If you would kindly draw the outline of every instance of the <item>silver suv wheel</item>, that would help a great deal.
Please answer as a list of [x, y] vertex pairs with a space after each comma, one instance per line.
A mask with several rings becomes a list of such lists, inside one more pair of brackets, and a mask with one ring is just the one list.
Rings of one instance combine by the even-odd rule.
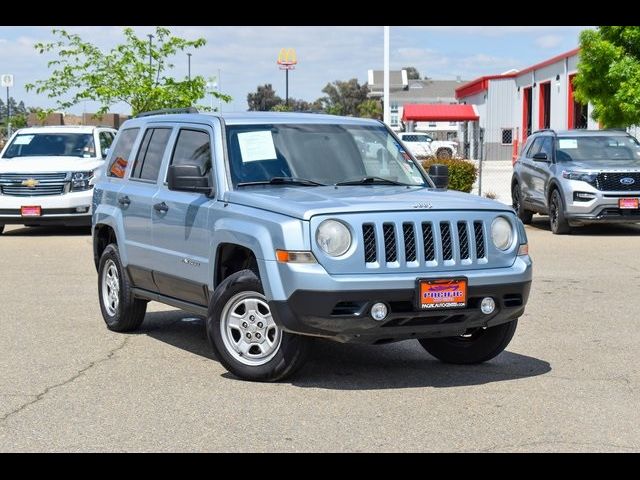
[[118, 311], [120, 296], [120, 282], [117, 267], [113, 260], [108, 259], [103, 270], [102, 281], [102, 301], [105, 309], [109, 316], [115, 316]]
[[234, 295], [224, 306], [220, 320], [221, 337], [226, 350], [233, 358], [243, 364], [250, 366], [258, 366], [266, 364], [274, 357], [280, 347], [282, 336], [280, 328], [275, 324], [265, 297], [260, 293], [252, 291], [245, 291]]

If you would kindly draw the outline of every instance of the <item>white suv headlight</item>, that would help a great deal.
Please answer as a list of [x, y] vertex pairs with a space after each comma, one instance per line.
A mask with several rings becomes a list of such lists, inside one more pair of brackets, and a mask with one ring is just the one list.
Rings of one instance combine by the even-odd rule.
[[337, 257], [345, 254], [350, 248], [352, 240], [352, 236], [347, 226], [341, 222], [336, 220], [324, 220], [318, 227], [316, 234], [316, 241], [318, 245], [324, 252], [333, 257]]
[[505, 217], [496, 217], [493, 221], [491, 227], [491, 236], [494, 246], [500, 250], [506, 250], [513, 244], [514, 234], [511, 223]]

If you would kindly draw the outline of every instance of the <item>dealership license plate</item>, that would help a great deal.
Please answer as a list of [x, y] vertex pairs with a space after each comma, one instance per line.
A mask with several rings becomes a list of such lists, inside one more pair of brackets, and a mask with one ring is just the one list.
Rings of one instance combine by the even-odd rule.
[[454, 278], [452, 279], [422, 279], [418, 280], [418, 293], [419, 295], [418, 306], [419, 310], [439, 309], [462, 308], [466, 307], [467, 299], [467, 278]]
[[21, 216], [26, 217], [38, 217], [42, 215], [41, 208], [41, 206], [22, 206], [21, 209]]
[[638, 209], [639, 207], [639, 199], [637, 198], [620, 198], [619, 201], [619, 208], [622, 209]]

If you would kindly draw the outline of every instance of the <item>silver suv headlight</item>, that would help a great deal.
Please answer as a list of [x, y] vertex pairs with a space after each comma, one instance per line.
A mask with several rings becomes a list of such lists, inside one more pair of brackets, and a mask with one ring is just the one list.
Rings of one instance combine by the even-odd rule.
[[333, 257], [337, 257], [345, 254], [350, 248], [352, 240], [352, 236], [347, 226], [342, 222], [335, 220], [324, 220], [318, 227], [316, 234], [316, 241], [318, 245], [324, 252]]
[[500, 250], [507, 250], [512, 245], [514, 237], [513, 229], [511, 223], [505, 218], [500, 216], [494, 219], [491, 226], [491, 236], [494, 246]]

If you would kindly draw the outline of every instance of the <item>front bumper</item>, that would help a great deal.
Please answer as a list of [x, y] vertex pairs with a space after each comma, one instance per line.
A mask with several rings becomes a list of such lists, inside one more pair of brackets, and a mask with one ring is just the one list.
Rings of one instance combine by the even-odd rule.
[[[618, 202], [620, 198], [640, 198], [640, 191], [602, 191], [585, 182], [574, 180], [564, 180], [562, 184], [563, 196], [566, 206], [565, 216], [571, 225], [577, 225], [595, 223], [631, 223], [640, 222], [640, 209], [619, 209]], [[594, 198], [588, 201], [578, 201], [573, 197], [576, 192], [588, 193], [594, 195]]]
[[[413, 338], [440, 337], [462, 335], [468, 328], [497, 325], [518, 318], [523, 314], [530, 290], [532, 275], [532, 264], [529, 256], [518, 256], [511, 267], [451, 272], [437, 272], [405, 274], [329, 275], [318, 265], [299, 265], [268, 263], [267, 270], [277, 275], [262, 277], [276, 279], [278, 273], [283, 282], [278, 289], [272, 282], [266, 292], [274, 319], [284, 330], [294, 333], [331, 338], [343, 342], [378, 343]], [[415, 307], [416, 278], [450, 278], [464, 276], [468, 279], [468, 308], [430, 311], [419, 310]], [[384, 321], [378, 322], [369, 317], [372, 304], [379, 301], [386, 303], [390, 313]], [[480, 301], [487, 296], [494, 298], [497, 309], [487, 316], [480, 311]]]
[[[41, 196], [22, 196], [0, 195], [0, 224], [54, 225], [77, 226], [86, 226], [91, 225], [91, 210], [93, 190], [67, 193], [61, 195]], [[42, 215], [38, 217], [23, 217], [20, 213], [21, 206], [41, 206]]]

